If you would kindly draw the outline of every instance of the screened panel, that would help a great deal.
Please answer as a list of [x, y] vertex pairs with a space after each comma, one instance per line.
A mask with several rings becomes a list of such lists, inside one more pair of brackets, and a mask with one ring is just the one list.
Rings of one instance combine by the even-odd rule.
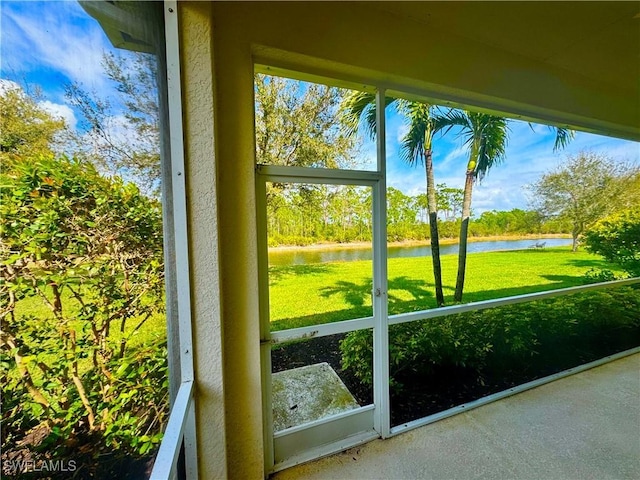
[[267, 228], [269, 248], [269, 311], [272, 331], [367, 317], [372, 316], [372, 242], [371, 187], [320, 184], [319, 185], [267, 182]]
[[[376, 152], [373, 134], [375, 130], [374, 113], [375, 94], [317, 83], [261, 73], [256, 73], [254, 79], [256, 134], [256, 164], [296, 167], [360, 170], [376, 170]], [[361, 124], [359, 118], [361, 114], [368, 119]]]
[[272, 347], [271, 359], [272, 369], [272, 399], [274, 432], [312, 423], [328, 417], [346, 413], [371, 404], [373, 396], [372, 377], [361, 378], [348, 363], [351, 358], [349, 354], [351, 346], [357, 339], [358, 345], [362, 344], [362, 350], [358, 355], [357, 360], [373, 365], [371, 330], [361, 330], [348, 333], [301, 340], [276, 345]]
[[620, 286], [537, 301], [505, 306], [390, 326], [391, 400], [391, 418], [393, 427], [550, 375], [636, 347], [640, 346], [640, 287], [636, 286]]

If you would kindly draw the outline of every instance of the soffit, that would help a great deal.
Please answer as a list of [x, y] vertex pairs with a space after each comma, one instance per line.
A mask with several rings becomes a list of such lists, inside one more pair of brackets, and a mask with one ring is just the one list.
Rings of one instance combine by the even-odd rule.
[[640, 2], [371, 2], [368, 6], [422, 24], [427, 28], [458, 36], [575, 73], [611, 87], [637, 93], [639, 87], [640, 59]]

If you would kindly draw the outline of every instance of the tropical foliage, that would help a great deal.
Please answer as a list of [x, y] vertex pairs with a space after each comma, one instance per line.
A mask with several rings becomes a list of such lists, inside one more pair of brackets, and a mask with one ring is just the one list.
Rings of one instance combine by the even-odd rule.
[[[384, 99], [385, 107], [393, 105], [404, 115], [410, 128], [401, 140], [401, 158], [410, 165], [423, 165], [425, 169], [426, 181], [426, 202], [429, 218], [429, 234], [436, 301], [440, 307], [444, 304], [441, 263], [440, 256], [438, 222], [438, 207], [436, 195], [436, 187], [434, 175], [432, 142], [435, 134], [442, 128], [441, 123], [442, 118], [431, 105], [420, 102], [413, 102], [389, 97]], [[341, 113], [347, 124], [349, 133], [354, 134], [362, 123], [371, 137], [375, 137], [377, 120], [377, 108], [374, 94], [365, 92], [351, 91], [344, 100], [341, 109]]]
[[[439, 318], [391, 326], [389, 332], [391, 385], [395, 393], [401, 394], [403, 388], [424, 378], [435, 370], [456, 367], [473, 370], [481, 378], [490, 371], [516, 372], [520, 375], [539, 371], [551, 373], [569, 368], [605, 355], [636, 346], [636, 339], [640, 331], [640, 288], [620, 287], [616, 289], [585, 293], [553, 299], [446, 316]], [[371, 384], [373, 376], [371, 331], [366, 330], [349, 333], [341, 345], [343, 367], [349, 369], [365, 383]], [[587, 352], [593, 357], [584, 357]]]
[[462, 299], [466, 270], [467, 248], [467, 242], [471, 212], [472, 191], [475, 182], [482, 179], [494, 165], [504, 161], [508, 135], [508, 123], [507, 119], [483, 113], [457, 110], [449, 110], [443, 122], [446, 127], [445, 133], [455, 127], [459, 128], [459, 135], [463, 140], [464, 145], [469, 151], [469, 158], [466, 169], [462, 206], [459, 243], [458, 270], [454, 300], [459, 303]]
[[50, 156], [26, 156], [5, 162], [0, 180], [0, 255], [1, 378], [3, 387], [2, 431], [3, 450], [14, 449], [24, 441], [29, 431], [36, 431], [50, 454], [92, 441], [94, 456], [103, 451], [119, 451], [132, 455], [147, 453], [159, 443], [167, 411], [167, 371], [165, 337], [162, 330], [145, 346], [134, 339], [150, 320], [163, 312], [163, 276], [161, 211], [158, 202], [142, 196], [136, 186], [100, 176], [91, 164]]

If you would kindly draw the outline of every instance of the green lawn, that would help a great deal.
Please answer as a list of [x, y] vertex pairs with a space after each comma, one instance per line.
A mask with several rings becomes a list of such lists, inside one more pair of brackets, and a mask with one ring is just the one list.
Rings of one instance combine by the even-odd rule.
[[[282, 267], [270, 267], [270, 311], [273, 330], [277, 330], [364, 317], [372, 315], [371, 298], [372, 261], [352, 261]], [[582, 275], [591, 268], [606, 268], [616, 272], [620, 272], [601, 258], [582, 251], [573, 254], [568, 247], [468, 254], [464, 302], [476, 301], [573, 286], [584, 284]], [[396, 314], [435, 307], [432, 269], [429, 256], [409, 258], [396, 258], [388, 260], [389, 278], [389, 313]], [[129, 343], [131, 347], [148, 344], [155, 338], [165, 335], [166, 327], [164, 315], [155, 315], [137, 332], [131, 336]], [[444, 255], [442, 261], [445, 296], [447, 304], [452, 303], [457, 267], [457, 255]], [[37, 296], [19, 301], [16, 313], [31, 314], [41, 318], [52, 315]], [[71, 316], [77, 307], [72, 300], [67, 298], [64, 304], [68, 306], [67, 315]], [[135, 325], [135, 321], [129, 321], [128, 331]]]
[[[270, 268], [270, 313], [273, 331], [309, 325], [372, 316], [371, 295], [372, 261], [355, 261]], [[583, 274], [591, 268], [604, 268], [620, 273], [617, 269], [599, 257], [580, 251], [573, 254], [568, 246], [538, 250], [531, 249], [516, 251], [476, 253], [468, 254], [464, 301], [469, 302], [503, 297], [580, 285], [584, 283]], [[388, 259], [389, 295], [389, 313], [396, 314], [436, 307], [433, 290], [433, 276], [430, 257]], [[441, 260], [446, 304], [452, 304], [457, 268], [457, 255], [444, 255]]]
[[[127, 339], [127, 343], [130, 347], [134, 347], [148, 345], [153, 343], [160, 338], [166, 337], [166, 320], [164, 314], [155, 314], [148, 319], [137, 331], [133, 331], [138, 322], [138, 319], [132, 318], [126, 323], [124, 335]], [[23, 316], [30, 316], [40, 319], [53, 319], [53, 314], [39, 296], [27, 297], [17, 302], [15, 313], [17, 317]], [[63, 312], [65, 317], [71, 319], [75, 316], [79, 309], [77, 301], [73, 299], [68, 291], [63, 290], [62, 296]], [[120, 328], [120, 322], [116, 322], [112, 323], [112, 328], [110, 332], [110, 338], [115, 342], [119, 342], [122, 335], [119, 330]], [[81, 328], [81, 322], [78, 322], [78, 328]], [[47, 295], [51, 298], [50, 292], [47, 291]]]

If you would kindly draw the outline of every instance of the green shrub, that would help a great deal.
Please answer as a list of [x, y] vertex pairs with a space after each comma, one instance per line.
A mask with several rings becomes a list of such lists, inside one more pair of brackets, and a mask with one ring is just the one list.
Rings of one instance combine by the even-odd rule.
[[620, 279], [615, 274], [615, 273], [608, 269], [600, 269], [590, 268], [584, 275], [584, 279], [585, 283], [589, 284], [605, 282], [617, 280]]
[[608, 260], [619, 265], [632, 276], [640, 276], [640, 206], [636, 206], [605, 218], [599, 221], [584, 234], [584, 241], [588, 251], [604, 256]]
[[[143, 455], [159, 442], [167, 411], [167, 380], [165, 338], [152, 339], [146, 346], [132, 347], [130, 341], [150, 318], [163, 312], [162, 214], [158, 202], [143, 196], [134, 185], [100, 176], [93, 166], [64, 158], [41, 157], [15, 160], [5, 164], [0, 179], [0, 255], [0, 313], [2, 320], [0, 351], [0, 375], [3, 387], [2, 450], [12, 449], [29, 428], [39, 427], [49, 433], [43, 444], [52, 452], [69, 449], [89, 437], [97, 454], [100, 450], [119, 451], [131, 455]], [[20, 308], [26, 301], [30, 308]]]
[[[390, 356], [390, 370], [393, 388], [401, 388], [403, 381], [431, 373], [434, 369], [453, 366], [473, 369], [480, 374], [489, 369], [493, 371], [522, 371], [544, 369], [550, 366], [568, 368], [580, 362], [580, 355], [586, 351], [605, 354], [612, 345], [627, 349], [640, 343], [640, 289], [631, 287], [619, 287], [614, 290], [604, 290], [515, 305], [507, 306], [390, 326], [389, 332]], [[363, 383], [372, 384], [372, 369], [371, 334], [368, 330], [349, 333], [341, 344], [343, 368], [349, 368]]]

